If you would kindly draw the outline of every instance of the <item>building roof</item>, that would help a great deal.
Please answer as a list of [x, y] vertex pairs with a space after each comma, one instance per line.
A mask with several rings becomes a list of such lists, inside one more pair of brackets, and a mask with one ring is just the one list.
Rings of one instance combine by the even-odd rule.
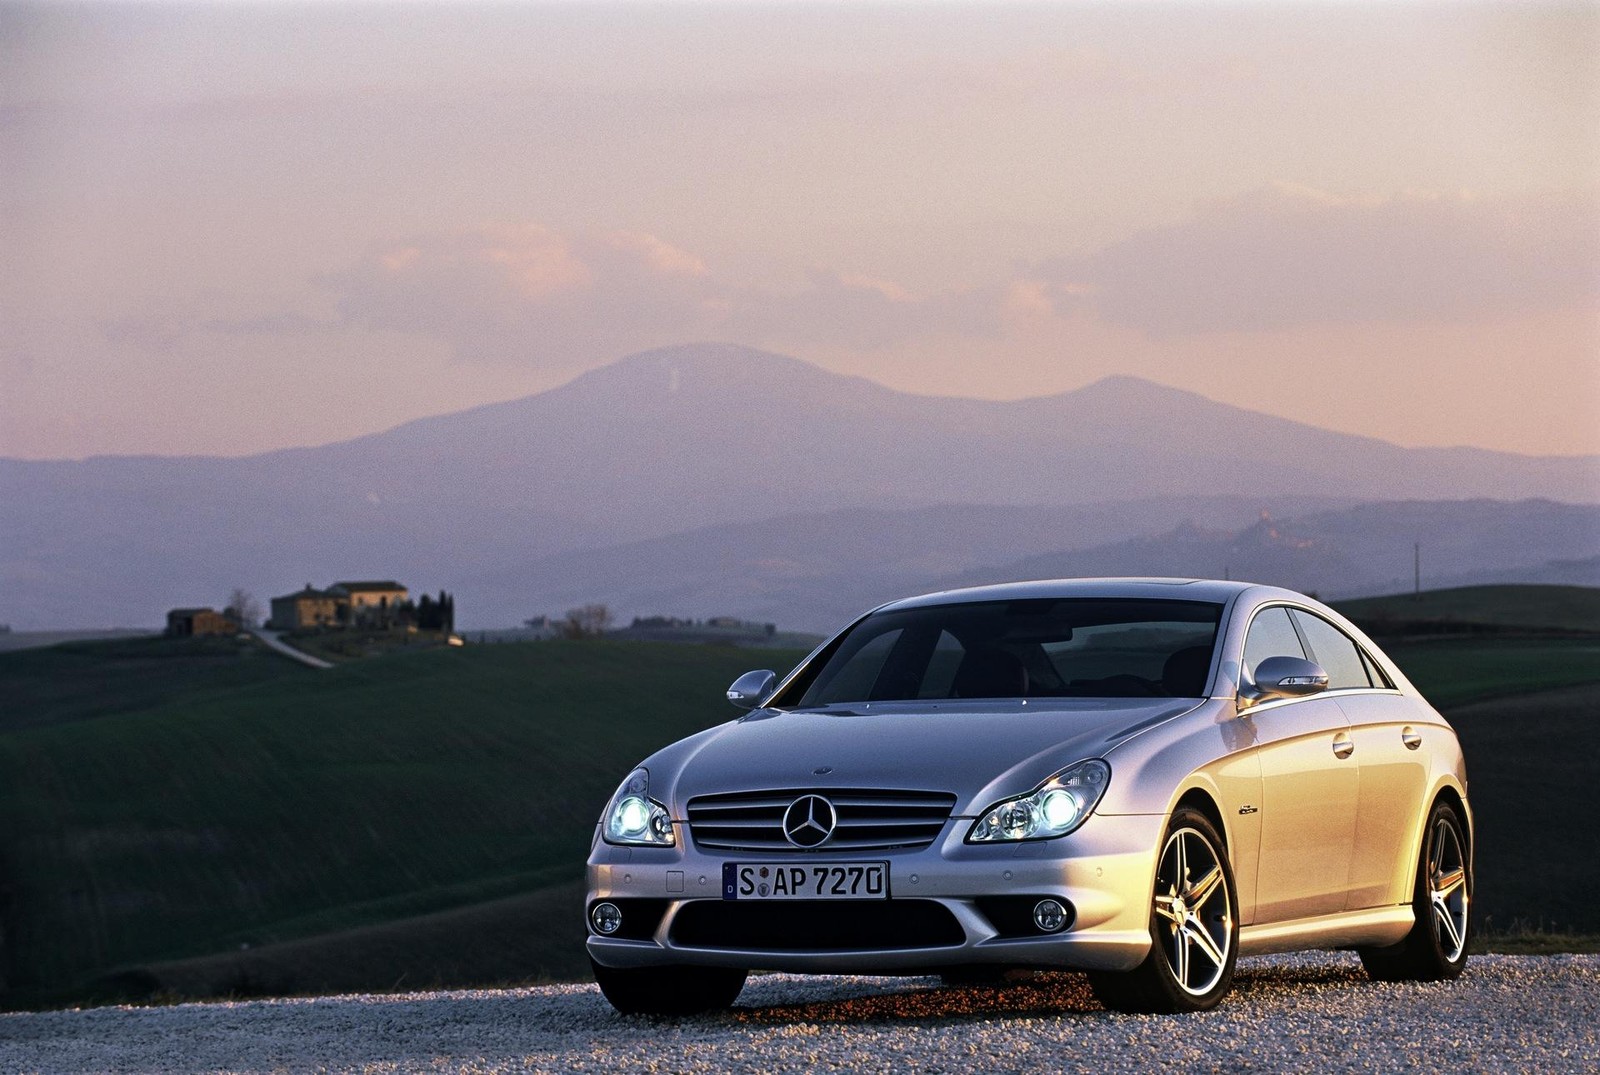
[[167, 613], [168, 617], [179, 616], [185, 617], [192, 616], [203, 613], [215, 613], [214, 609], [210, 607], [191, 607], [187, 608], [176, 608], [172, 609]]
[[393, 580], [372, 581], [342, 581], [334, 583], [330, 590], [342, 590], [347, 593], [362, 592], [375, 592], [392, 591], [407, 592], [407, 587]]
[[338, 596], [330, 591], [321, 591], [314, 588], [308, 583], [302, 590], [272, 598], [271, 601], [279, 601], [305, 599], [322, 599], [331, 600]]

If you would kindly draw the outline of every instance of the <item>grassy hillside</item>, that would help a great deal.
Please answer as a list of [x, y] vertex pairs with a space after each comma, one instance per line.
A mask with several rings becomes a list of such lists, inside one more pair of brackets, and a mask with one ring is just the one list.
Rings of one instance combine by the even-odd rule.
[[1446, 710], [1466, 751], [1470, 794], [1479, 840], [1476, 864], [1478, 920], [1492, 932], [1546, 930], [1600, 934], [1600, 912], [1590, 894], [1600, 882], [1600, 867], [1594, 862], [1594, 819], [1600, 815], [1600, 785], [1594, 778], [1596, 756], [1600, 756], [1600, 685], [1593, 684], [1464, 705]]
[[[578, 881], [591, 827], [605, 797], [636, 760], [662, 744], [733, 715], [720, 691], [754, 661], [783, 670], [801, 654], [662, 644], [543, 642], [394, 654], [316, 672], [233, 641], [147, 639], [0, 654], [0, 986], [10, 1004], [86, 997], [85, 984], [121, 969], [100, 995], [148, 992], [154, 982], [196, 993], [372, 988], [404, 984], [464, 984], [583, 974]], [[1578, 847], [1597, 804], [1587, 761], [1600, 753], [1599, 686], [1533, 696], [1561, 684], [1600, 684], [1600, 639], [1475, 637], [1395, 643], [1389, 651], [1424, 692], [1459, 723], [1483, 834], [1479, 907], [1502, 929], [1516, 920], [1600, 933], [1592, 906], [1564, 895], [1600, 882]], [[1585, 874], [1556, 880], [1544, 863]]]
[[[434, 651], [371, 659], [320, 673], [250, 654], [213, 667], [199, 642], [189, 672], [175, 673], [176, 652], [107, 650], [109, 668], [92, 674], [79, 666], [86, 654], [39, 651], [0, 655], [0, 678], [32, 702], [8, 712], [0, 738], [0, 892], [4, 892], [0, 975], [12, 989], [63, 987], [111, 968], [354, 927], [523, 892], [575, 878], [602, 800], [643, 753], [734, 714], [720, 692], [753, 658], [749, 652], [709, 647], [551, 642]], [[786, 667], [801, 655], [766, 652], [759, 659]]]
[[200, 704], [252, 685], [312, 675], [311, 670], [280, 657], [249, 639], [214, 637], [179, 639], [148, 636], [110, 641], [80, 641], [43, 648], [0, 653], [0, 733], [43, 724], [57, 724], [134, 712], [177, 703]]
[[1600, 634], [1600, 588], [1551, 585], [1493, 585], [1426, 591], [1418, 597], [1409, 593], [1339, 602], [1335, 607], [1374, 636], [1433, 634], [1528, 632], [1564, 632]]
[[1469, 638], [1390, 641], [1383, 649], [1436, 707], [1445, 708], [1480, 699], [1520, 694], [1600, 681], [1600, 638]]

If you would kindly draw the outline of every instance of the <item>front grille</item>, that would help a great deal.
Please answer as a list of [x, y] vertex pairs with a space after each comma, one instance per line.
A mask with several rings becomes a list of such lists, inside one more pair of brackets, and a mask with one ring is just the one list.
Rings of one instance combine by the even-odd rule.
[[811, 851], [914, 849], [928, 846], [938, 836], [955, 804], [956, 796], [948, 793], [866, 789], [788, 789], [700, 796], [689, 801], [687, 808], [689, 824], [695, 843], [701, 848], [768, 852], [801, 850], [787, 840], [781, 824], [786, 810], [802, 795], [820, 794], [834, 806], [838, 821], [831, 837]]
[[909, 899], [871, 901], [816, 901], [754, 902], [699, 900], [684, 904], [669, 927], [672, 942], [688, 947], [797, 951], [916, 949], [956, 946], [966, 941], [965, 933], [951, 912], [936, 901]]

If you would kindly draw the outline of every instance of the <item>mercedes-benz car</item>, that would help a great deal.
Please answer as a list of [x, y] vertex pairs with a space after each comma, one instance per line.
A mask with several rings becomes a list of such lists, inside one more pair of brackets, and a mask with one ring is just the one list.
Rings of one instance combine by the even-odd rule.
[[1237, 582], [1154, 579], [1037, 581], [944, 592], [888, 603], [852, 622], [781, 679], [764, 669], [738, 678], [726, 698], [749, 712], [659, 750], [626, 775], [600, 816], [587, 866], [587, 948], [602, 993], [622, 1013], [682, 1014], [732, 1005], [751, 970], [969, 977], [1014, 968], [1085, 970], [1103, 1004], [1119, 1011], [1180, 1012], [1210, 1009], [1226, 994], [1239, 956], [1311, 948], [1354, 949], [1371, 975], [1381, 980], [1454, 978], [1466, 962], [1474, 835], [1462, 752], [1452, 729], [1369, 638], [1336, 611], [1295, 591]]

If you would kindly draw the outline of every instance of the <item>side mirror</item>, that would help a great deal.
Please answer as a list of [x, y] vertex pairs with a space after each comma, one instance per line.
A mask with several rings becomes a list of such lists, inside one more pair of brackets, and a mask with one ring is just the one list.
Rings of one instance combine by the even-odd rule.
[[771, 693], [777, 678], [772, 670], [758, 670], [744, 673], [726, 690], [726, 697], [731, 703], [742, 709], [750, 709], [755, 707]]
[[1240, 693], [1242, 698], [1252, 704], [1280, 698], [1291, 698], [1308, 696], [1326, 690], [1329, 681], [1327, 673], [1316, 663], [1299, 657], [1275, 656], [1263, 660], [1255, 670], [1253, 687], [1245, 687]]

